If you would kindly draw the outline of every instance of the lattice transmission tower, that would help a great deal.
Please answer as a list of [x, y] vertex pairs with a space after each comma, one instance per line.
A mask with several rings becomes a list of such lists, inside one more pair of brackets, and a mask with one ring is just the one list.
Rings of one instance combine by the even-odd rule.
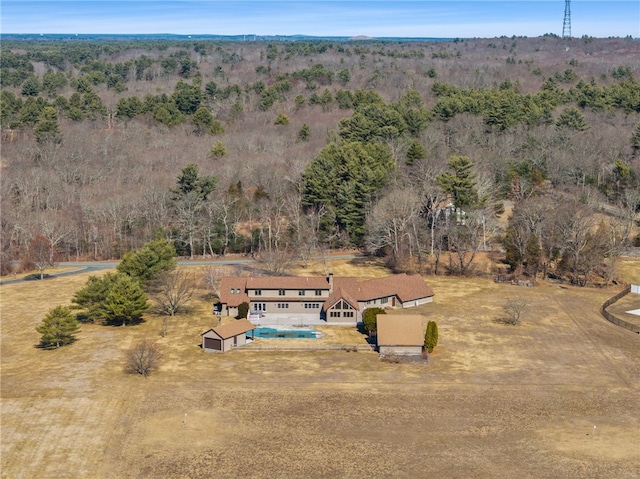
[[563, 26], [562, 38], [571, 38], [571, 19], [570, 0], [565, 0], [565, 8]]

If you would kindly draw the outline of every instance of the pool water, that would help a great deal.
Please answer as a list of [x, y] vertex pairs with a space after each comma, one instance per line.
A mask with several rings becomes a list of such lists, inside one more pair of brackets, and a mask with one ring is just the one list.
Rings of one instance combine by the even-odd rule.
[[264, 327], [260, 327], [246, 333], [248, 338], [253, 338], [251, 337], [267, 339], [317, 339], [321, 334], [311, 329], [281, 329]]

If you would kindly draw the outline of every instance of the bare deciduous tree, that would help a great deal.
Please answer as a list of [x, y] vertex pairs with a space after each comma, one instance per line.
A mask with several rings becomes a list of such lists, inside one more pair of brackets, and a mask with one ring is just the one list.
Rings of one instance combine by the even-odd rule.
[[140, 374], [146, 376], [158, 368], [162, 355], [159, 346], [154, 342], [147, 340], [143, 340], [136, 343], [126, 354], [126, 368], [128, 372]]
[[413, 224], [418, 220], [422, 203], [417, 193], [407, 188], [394, 190], [376, 204], [367, 218], [367, 225], [368, 234], [366, 239], [367, 249], [373, 253], [386, 248], [390, 249], [392, 264], [395, 267], [413, 254], [416, 249], [417, 240], [414, 235]]
[[49, 267], [53, 267], [54, 263], [50, 259], [49, 241], [43, 235], [36, 235], [30, 243], [29, 248], [29, 258], [37, 268], [39, 272], [40, 279], [44, 279], [44, 270]]
[[284, 275], [291, 269], [294, 258], [288, 249], [283, 248], [281, 249], [276, 249], [261, 251], [259, 258], [260, 262], [264, 267], [264, 269], [275, 275]]
[[209, 288], [212, 292], [216, 292], [218, 289], [218, 283], [224, 272], [222, 268], [217, 266], [211, 266], [203, 273], [202, 279], [207, 288]]
[[503, 309], [507, 316], [505, 321], [509, 324], [517, 325], [520, 321], [522, 315], [529, 305], [529, 300], [522, 298], [511, 298], [504, 304]]
[[[156, 291], [154, 295], [165, 315], [174, 316], [187, 305], [193, 295], [196, 284], [193, 274], [180, 269], [176, 269], [165, 274], [158, 280]], [[163, 336], [166, 335], [166, 331], [163, 327]]]

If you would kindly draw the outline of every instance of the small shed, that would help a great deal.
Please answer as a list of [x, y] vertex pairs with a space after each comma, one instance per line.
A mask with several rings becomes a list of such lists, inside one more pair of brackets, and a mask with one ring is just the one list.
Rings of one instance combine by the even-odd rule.
[[381, 355], [392, 353], [398, 355], [421, 355], [424, 344], [424, 337], [425, 331], [423, 327], [423, 315], [378, 314], [377, 317], [377, 334], [378, 350]]
[[246, 319], [241, 319], [236, 321], [219, 326], [211, 329], [202, 334], [202, 349], [207, 352], [217, 351], [222, 352], [228, 351], [232, 349], [246, 344], [246, 333], [256, 328], [251, 322]]

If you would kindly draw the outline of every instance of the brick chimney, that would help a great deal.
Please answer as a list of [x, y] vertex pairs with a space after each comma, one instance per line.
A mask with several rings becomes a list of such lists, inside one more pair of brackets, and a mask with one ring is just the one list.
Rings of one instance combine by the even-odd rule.
[[327, 280], [329, 284], [330, 288], [330, 293], [332, 292], [333, 288], [333, 276], [334, 276], [332, 272], [330, 272], [329, 274], [328, 272]]

